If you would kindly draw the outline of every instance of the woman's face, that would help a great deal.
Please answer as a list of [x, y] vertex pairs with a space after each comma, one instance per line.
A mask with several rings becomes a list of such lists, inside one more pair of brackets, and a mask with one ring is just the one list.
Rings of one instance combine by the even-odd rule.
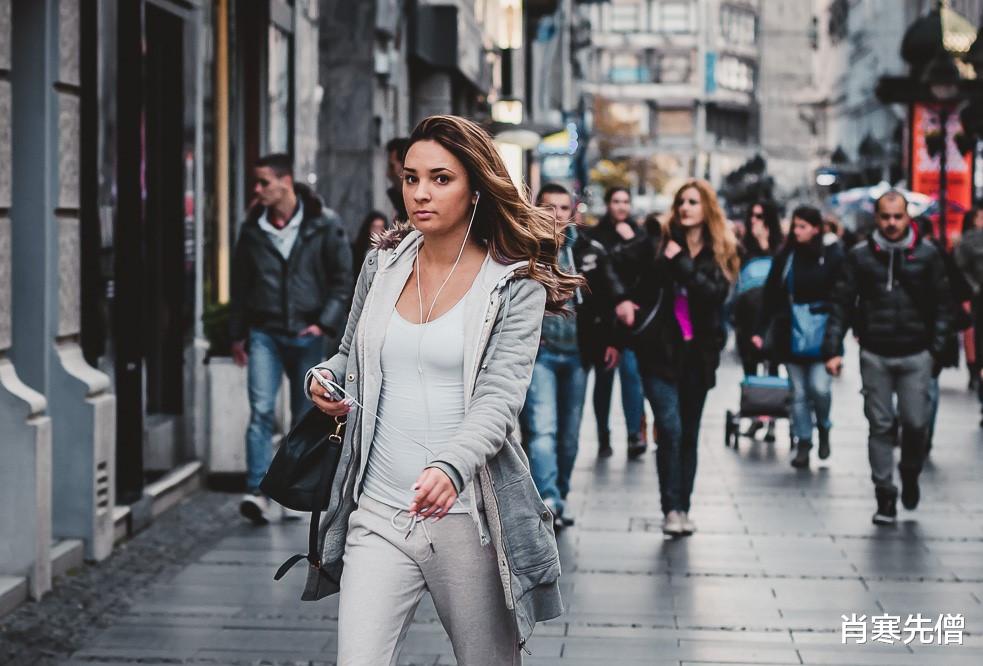
[[370, 236], [377, 235], [381, 235], [385, 230], [386, 220], [380, 217], [377, 217], [372, 220], [370, 227]]
[[681, 225], [687, 228], [697, 226], [703, 224], [704, 218], [700, 193], [698, 189], [693, 186], [684, 190], [680, 195], [678, 207], [678, 215]]
[[403, 196], [410, 222], [425, 235], [441, 235], [452, 232], [460, 225], [466, 225], [470, 216], [473, 196], [465, 166], [449, 151], [435, 141], [425, 140], [414, 143], [407, 152], [403, 167]]
[[768, 231], [764, 218], [764, 211], [762, 205], [756, 205], [752, 208], [750, 221], [752, 234], [758, 237], [763, 235], [767, 237]]
[[798, 217], [794, 217], [792, 223], [792, 233], [797, 244], [802, 245], [810, 243], [820, 232], [820, 228], [814, 226], [808, 222]]
[[624, 222], [630, 216], [631, 210], [631, 199], [629, 194], [624, 191], [617, 191], [612, 195], [610, 200], [607, 205], [607, 211], [610, 217], [616, 222]]

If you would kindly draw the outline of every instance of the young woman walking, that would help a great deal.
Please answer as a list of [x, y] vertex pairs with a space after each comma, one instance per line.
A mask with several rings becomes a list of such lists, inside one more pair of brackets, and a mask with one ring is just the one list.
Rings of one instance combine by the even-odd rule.
[[747, 231], [739, 247], [741, 269], [733, 311], [737, 350], [746, 376], [758, 374], [758, 366], [767, 361], [750, 340], [756, 332], [762, 306], [764, 282], [761, 276], [766, 276], [775, 255], [780, 251], [783, 238], [777, 209], [774, 203], [767, 201], [757, 201], [748, 209], [746, 224]]
[[[748, 209], [745, 223], [746, 233], [739, 247], [741, 269], [734, 292], [732, 321], [734, 325], [736, 345], [745, 376], [757, 375], [761, 365], [769, 375], [778, 375], [778, 364], [753, 345], [752, 339], [755, 334], [762, 307], [765, 281], [775, 255], [779, 252], [783, 239], [778, 210], [774, 202], [761, 200], [753, 203]], [[753, 438], [757, 432], [766, 426], [765, 442], [774, 442], [776, 421], [770, 418], [754, 418], [746, 436]]]
[[[646, 235], [625, 251], [636, 256], [631, 263], [640, 267], [639, 292], [647, 304], [659, 304], [655, 322], [632, 340], [640, 365], [644, 390], [653, 410], [659, 435], [656, 455], [662, 508], [664, 515], [663, 532], [671, 536], [690, 535], [697, 529], [689, 516], [697, 464], [697, 447], [702, 412], [707, 392], [712, 388], [726, 334], [722, 317], [723, 304], [740, 268], [736, 240], [726, 225], [725, 217], [709, 184], [701, 180], [691, 180], [676, 192], [669, 221], [665, 225], [649, 224]], [[632, 308], [620, 303], [617, 310], [621, 322], [629, 327], [634, 325]]]
[[357, 276], [372, 244], [372, 239], [380, 236], [385, 232], [389, 225], [388, 221], [385, 215], [379, 211], [373, 210], [364, 217], [359, 227], [358, 233], [352, 245], [352, 251], [353, 267]]
[[793, 211], [791, 231], [784, 247], [773, 263], [766, 282], [763, 307], [752, 344], [761, 349], [766, 328], [772, 327], [772, 355], [785, 365], [793, 388], [792, 431], [796, 454], [791, 462], [794, 468], [808, 467], [814, 428], [818, 433], [818, 455], [821, 460], [830, 456], [831, 377], [826, 371], [819, 349], [825, 330], [825, 317], [828, 310], [828, 300], [844, 257], [840, 243], [826, 245], [823, 241], [823, 219], [819, 210], [810, 206], [801, 206]]
[[[631, 349], [625, 349], [616, 364], [612, 365], [610, 355], [605, 349], [594, 364], [593, 404], [597, 428], [600, 458], [609, 458], [613, 453], [610, 441], [610, 412], [615, 372], [617, 368], [621, 387], [622, 406], [628, 432], [627, 455], [630, 460], [638, 459], [647, 450], [644, 399], [636, 356]], [[641, 230], [631, 214], [631, 195], [627, 188], [616, 186], [607, 189], [604, 195], [606, 210], [596, 226], [584, 229], [584, 235], [599, 243], [611, 257], [617, 257], [621, 247], [639, 236]], [[622, 270], [615, 258], [613, 267], [617, 274]]]
[[422, 121], [412, 134], [404, 160], [402, 193], [412, 228], [390, 231], [379, 248], [366, 256], [340, 353], [311, 370], [343, 386], [346, 404], [311, 375], [307, 384], [314, 404], [328, 415], [348, 415], [343, 451], [321, 534], [323, 563], [310, 571], [304, 599], [317, 599], [340, 590], [338, 664], [355, 666], [394, 664], [419, 600], [429, 590], [460, 665], [520, 664], [520, 651], [536, 623], [562, 613], [558, 587], [559, 563], [551, 515], [538, 495], [520, 444], [517, 420], [531, 377], [545, 309], [557, 313], [583, 281], [560, 270], [556, 260], [562, 238], [551, 211], [536, 208], [516, 189], [489, 135], [474, 123], [454, 116], [433, 116]]

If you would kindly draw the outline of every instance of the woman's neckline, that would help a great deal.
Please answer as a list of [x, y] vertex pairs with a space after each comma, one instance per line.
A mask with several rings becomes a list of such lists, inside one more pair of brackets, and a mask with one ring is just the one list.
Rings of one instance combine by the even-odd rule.
[[470, 294], [474, 288], [475, 284], [490, 258], [490, 253], [486, 252], [485, 256], [467, 291], [447, 310], [439, 316], [428, 321], [418, 323], [409, 321], [399, 312], [398, 307], [394, 307], [394, 310], [401, 321], [410, 326], [426, 326], [440, 321], [456, 310]]

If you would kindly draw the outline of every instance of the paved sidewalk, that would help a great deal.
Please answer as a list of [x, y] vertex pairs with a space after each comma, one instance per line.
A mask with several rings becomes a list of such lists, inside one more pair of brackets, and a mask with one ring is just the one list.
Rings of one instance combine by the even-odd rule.
[[[983, 443], [974, 399], [965, 389], [964, 371], [943, 374], [942, 402], [932, 459], [924, 473], [921, 508], [901, 514], [897, 528], [876, 528], [869, 522], [874, 503], [865, 443], [866, 436], [854, 352], [844, 377], [834, 383], [833, 457], [805, 472], [790, 469], [787, 425], [779, 425], [779, 440], [774, 446], [743, 440], [738, 452], [723, 447], [723, 412], [737, 404], [738, 367], [728, 359], [707, 404], [693, 512], [700, 531], [690, 539], [665, 540], [660, 532], [657, 483], [652, 452], [636, 463], [625, 462], [623, 424], [616, 423], [615, 457], [598, 464], [592, 416], [586, 416], [571, 505], [578, 524], [561, 535], [566, 616], [537, 629], [526, 665], [799, 664], [982, 664], [983, 658]], [[304, 575], [299, 568], [278, 584], [271, 579], [275, 567], [306, 544], [306, 525], [277, 525], [258, 530], [233, 522], [215, 544], [184, 566], [158, 575], [128, 608], [109, 610], [105, 629], [63, 663], [332, 664], [336, 639], [336, 598], [317, 603], [298, 602]], [[920, 614], [935, 621], [941, 613], [961, 613], [966, 621], [962, 645], [841, 644], [841, 614], [875, 616]], [[428, 599], [421, 606], [404, 648], [401, 664], [454, 664], [453, 653]]]

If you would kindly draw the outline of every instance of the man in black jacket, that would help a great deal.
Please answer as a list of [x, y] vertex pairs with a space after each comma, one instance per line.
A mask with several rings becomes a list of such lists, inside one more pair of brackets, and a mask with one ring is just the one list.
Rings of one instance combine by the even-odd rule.
[[897, 489], [893, 482], [894, 419], [899, 418], [902, 427], [900, 468], [902, 505], [909, 511], [917, 507], [920, 495], [918, 481], [925, 455], [931, 403], [929, 389], [932, 378], [939, 373], [951, 322], [950, 290], [942, 257], [936, 247], [918, 236], [907, 210], [907, 201], [899, 191], [888, 191], [877, 200], [875, 207], [877, 229], [869, 240], [854, 247], [847, 255], [833, 294], [822, 350], [828, 372], [835, 376], [841, 372], [844, 334], [851, 323], [861, 346], [860, 363], [866, 414], [869, 424], [868, 448], [877, 503], [874, 524], [895, 524]]
[[247, 493], [240, 505], [241, 514], [258, 525], [268, 522], [268, 503], [258, 487], [270, 463], [276, 398], [285, 371], [290, 383], [291, 411], [294, 424], [310, 406], [303, 389], [307, 370], [335, 352], [346, 324], [348, 304], [352, 293], [351, 250], [339, 217], [305, 186], [293, 181], [291, 157], [284, 154], [273, 154], [260, 158], [255, 165], [255, 203], [242, 224], [231, 267], [230, 325], [234, 360], [240, 366], [248, 365], [248, 387], [251, 415], [246, 437], [247, 457]]
[[560, 249], [559, 262], [565, 272], [581, 274], [587, 280], [588, 290], [577, 290], [570, 304], [577, 316], [547, 315], [544, 320], [539, 350], [521, 418], [525, 443], [529, 451], [531, 472], [541, 496], [553, 514], [555, 528], [561, 528], [573, 523], [568, 512], [564, 512], [564, 502], [570, 487], [570, 478], [578, 451], [580, 427], [589, 368], [597, 362], [612, 368], [618, 363], [618, 352], [613, 346], [613, 299], [621, 300], [621, 287], [602, 245], [580, 233], [571, 221], [573, 214], [573, 197], [566, 189], [556, 183], [547, 183], [541, 188], [536, 205], [552, 208], [559, 225], [566, 226], [564, 244]]

